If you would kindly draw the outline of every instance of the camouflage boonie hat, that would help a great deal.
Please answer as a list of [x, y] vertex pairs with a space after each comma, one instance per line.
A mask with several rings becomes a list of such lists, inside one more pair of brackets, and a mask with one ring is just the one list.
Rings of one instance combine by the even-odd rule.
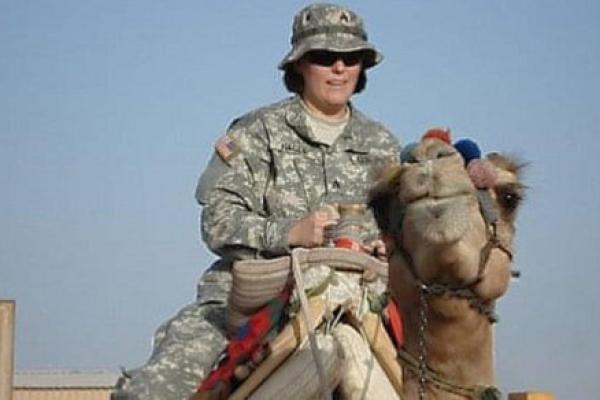
[[363, 68], [367, 69], [376, 65], [383, 59], [383, 55], [376, 50], [375, 46], [368, 42], [368, 38], [361, 18], [351, 10], [337, 5], [329, 4], [313, 4], [302, 9], [294, 18], [291, 41], [292, 49], [279, 64], [279, 69], [284, 69], [289, 64], [299, 60], [303, 55], [312, 50], [326, 50], [338, 52], [349, 52], [363, 50], [367, 55], [363, 62]]

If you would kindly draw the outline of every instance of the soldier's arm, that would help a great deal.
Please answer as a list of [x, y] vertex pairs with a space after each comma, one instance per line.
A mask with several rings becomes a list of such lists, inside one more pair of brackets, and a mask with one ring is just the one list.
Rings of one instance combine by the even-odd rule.
[[264, 208], [263, 197], [270, 178], [270, 156], [262, 122], [258, 118], [249, 123], [242, 123], [243, 132], [236, 140], [235, 150], [237, 153], [228, 160], [220, 159], [227, 164], [217, 173], [206, 180], [211, 180], [210, 190], [198, 189], [197, 194], [198, 199], [204, 206], [201, 219], [203, 240], [212, 251], [226, 258], [233, 259], [285, 254], [289, 251], [287, 238], [289, 230], [294, 221], [284, 218], [276, 218], [268, 214]]

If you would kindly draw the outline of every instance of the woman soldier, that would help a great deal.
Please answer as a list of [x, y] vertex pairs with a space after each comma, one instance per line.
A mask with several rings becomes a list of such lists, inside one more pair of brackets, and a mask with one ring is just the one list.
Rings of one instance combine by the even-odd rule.
[[[199, 181], [196, 197], [202, 207], [202, 237], [210, 249], [221, 257], [204, 275], [198, 283], [198, 299], [157, 330], [152, 356], [145, 366], [127, 373], [113, 399], [162, 400], [186, 400], [201, 379], [207, 375], [216, 359], [226, 346], [225, 327], [226, 304], [231, 284], [231, 265], [235, 260], [251, 258], [271, 258], [287, 254], [295, 247], [311, 248], [325, 245], [327, 227], [337, 222], [337, 213], [327, 212], [334, 203], [365, 203], [367, 190], [383, 166], [398, 159], [399, 144], [389, 131], [360, 112], [350, 102], [351, 97], [366, 87], [366, 70], [378, 64], [383, 57], [368, 40], [361, 18], [349, 9], [331, 4], [313, 4], [301, 10], [294, 18], [290, 51], [279, 64], [286, 88], [295, 95], [278, 103], [257, 109], [236, 120], [215, 146], [216, 151]], [[366, 214], [360, 240], [377, 255], [382, 255], [384, 250], [372, 217]]]

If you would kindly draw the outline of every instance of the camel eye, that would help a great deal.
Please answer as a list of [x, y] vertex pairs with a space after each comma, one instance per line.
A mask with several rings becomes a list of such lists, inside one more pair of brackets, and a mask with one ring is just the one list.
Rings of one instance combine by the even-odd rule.
[[504, 209], [510, 211], [514, 211], [518, 206], [522, 200], [522, 196], [516, 188], [511, 186], [500, 187], [496, 189], [497, 194], [497, 198], [500, 206]]

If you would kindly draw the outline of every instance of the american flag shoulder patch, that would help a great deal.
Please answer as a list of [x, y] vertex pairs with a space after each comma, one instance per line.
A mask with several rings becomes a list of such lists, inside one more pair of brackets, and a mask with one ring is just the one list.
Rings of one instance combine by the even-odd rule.
[[225, 134], [219, 139], [215, 145], [215, 149], [217, 153], [224, 161], [228, 161], [238, 153], [238, 147], [236, 143], [229, 135]]

